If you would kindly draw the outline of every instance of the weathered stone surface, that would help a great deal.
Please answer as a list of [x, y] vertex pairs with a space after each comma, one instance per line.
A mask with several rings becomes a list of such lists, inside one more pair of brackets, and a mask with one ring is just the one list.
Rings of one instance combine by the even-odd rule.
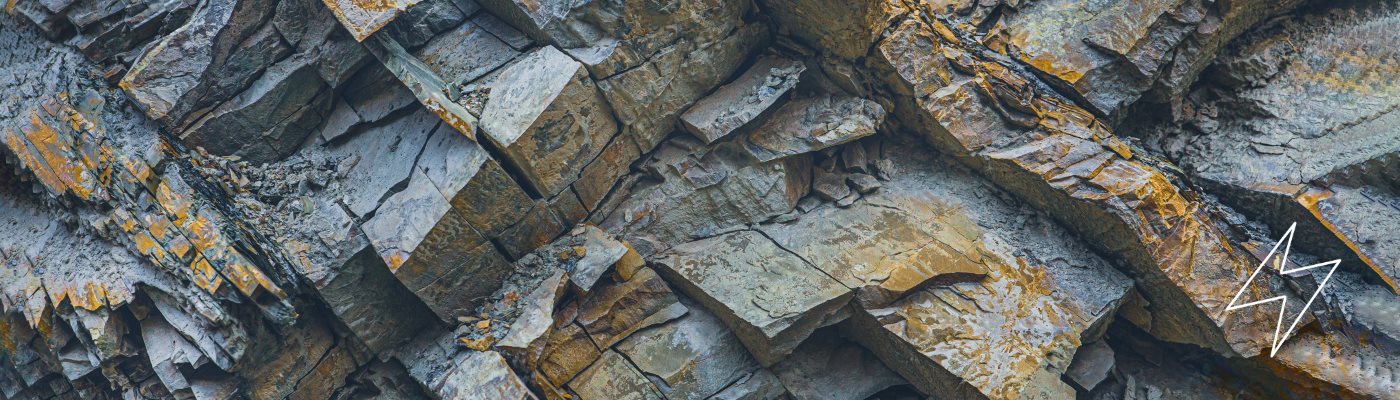
[[[987, 263], [974, 232], [978, 229], [973, 221], [946, 216], [957, 215], [959, 207], [928, 187], [939, 185], [940, 177], [911, 173], [900, 175], [881, 191], [862, 199], [863, 206], [850, 208], [822, 207], [804, 214], [794, 223], [768, 225], [760, 228], [782, 248], [790, 250], [848, 287], [856, 289], [856, 297], [861, 304], [878, 307], [900, 298], [906, 293], [931, 285], [976, 281], [989, 273]], [[844, 187], [844, 179], [837, 177], [836, 182]]]
[[322, 0], [344, 27], [351, 32], [357, 41], [363, 41], [402, 13], [407, 8], [419, 2], [418, 0], [396, 0], [392, 2], [379, 2], [364, 0]]
[[639, 330], [675, 319], [687, 313], [687, 307], [681, 304], [678, 299], [665, 282], [654, 272], [649, 269], [643, 269], [629, 280], [599, 288], [580, 304], [575, 320], [590, 336], [600, 348], [607, 348]]
[[1101, 341], [1096, 341], [1080, 347], [1066, 372], [1065, 376], [1082, 389], [1091, 391], [1108, 376], [1114, 365], [1114, 351], [1107, 344]]
[[[852, 319], [853, 339], [863, 343], [925, 393], [957, 393], [971, 397], [1011, 398], [1064, 392], [1064, 383], [1039, 376], [1049, 370], [1052, 378], [1065, 371], [1078, 344], [1096, 339], [1130, 289], [1130, 281], [1051, 221], [1022, 206], [996, 200], [996, 191], [956, 168], [938, 167], [936, 162], [913, 151], [901, 150], [890, 153], [895, 163], [931, 166], [901, 173], [878, 192], [862, 201], [890, 203], [874, 208], [884, 216], [852, 220], [907, 224], [914, 230], [904, 234], [858, 239], [849, 254], [821, 255], [833, 247], [810, 244], [797, 254], [814, 254], [809, 260], [821, 264], [852, 265], [846, 270], [832, 270], [833, 277], [864, 271], [849, 260], [869, 260], [878, 256], [851, 257], [870, 248], [878, 250], [902, 243], [928, 253], [914, 253], [913, 265], [943, 266], [954, 261], [985, 272], [985, 277], [975, 281], [932, 286], [914, 291], [887, 306], [869, 303]], [[915, 283], [931, 275], [912, 268]], [[813, 211], [816, 220], [827, 220], [821, 212], [830, 208]], [[887, 285], [899, 282], [891, 278], [881, 283]], [[822, 264], [820, 258], [839, 260]]]
[[[1400, 293], [1400, 241], [1388, 233], [1400, 227], [1400, 211], [1393, 207], [1400, 192], [1391, 177], [1400, 147], [1400, 134], [1392, 128], [1400, 118], [1394, 107], [1400, 103], [1400, 86], [1386, 76], [1393, 75], [1398, 54], [1392, 49], [1368, 44], [1392, 33], [1380, 27], [1392, 25], [1400, 16], [1393, 11], [1353, 5], [1344, 13], [1315, 15], [1272, 32], [1251, 37], [1237, 45], [1239, 53], [1222, 60], [1220, 77], [1209, 89], [1218, 93], [1206, 98], [1205, 88], [1192, 93], [1198, 108], [1182, 125], [1169, 125], [1158, 139], [1162, 148], [1193, 175], [1220, 194], [1223, 202], [1281, 232], [1297, 221], [1301, 236], [1316, 239], [1298, 243], [1301, 249], [1327, 258], [1342, 258], [1346, 268], [1376, 277]], [[1302, 61], [1266, 68], [1259, 66], [1260, 57], [1296, 57]], [[1306, 44], [1300, 47], [1286, 45], [1292, 41]]]
[[809, 45], [828, 52], [837, 57], [848, 59], [855, 59], [866, 55], [870, 44], [874, 42], [886, 27], [891, 25], [895, 18], [909, 11], [901, 1], [848, 2], [839, 0], [805, 1], [785, 0], [771, 0], [765, 2], [780, 25], [792, 31], [792, 35]]
[[1126, 108], [1155, 86], [1171, 95], [1178, 95], [1211, 60], [1214, 54], [1230, 40], [1271, 16], [1287, 12], [1302, 3], [1298, 1], [1245, 1], [1217, 7], [1194, 1], [1126, 1], [1098, 2], [1067, 0], [1030, 3], [1007, 15], [1005, 21], [1005, 45], [1013, 48], [1018, 58], [1086, 99], [1100, 113], [1120, 118]]
[[566, 292], [565, 275], [561, 270], [543, 281], [521, 301], [523, 309], [519, 317], [513, 322], [507, 335], [495, 344], [502, 350], [513, 357], [529, 360], [538, 359], [543, 352], [548, 333], [554, 323], [553, 312], [558, 302]]
[[630, 360], [642, 373], [660, 378], [660, 382], [654, 381], [662, 395], [669, 399], [706, 399], [759, 369], [758, 365], [732, 332], [728, 330], [720, 320], [707, 312], [692, 307], [686, 316], [655, 328], [638, 332], [617, 345], [616, 350]]
[[534, 191], [547, 196], [557, 195], [578, 178], [585, 165], [594, 159], [619, 129], [606, 102], [601, 96], [582, 65], [552, 47], [545, 47], [527, 54], [492, 81], [490, 96], [483, 111], [482, 128], [490, 140], [519, 168]]
[[647, 378], [640, 373], [628, 360], [615, 351], [607, 350], [599, 360], [569, 383], [568, 387], [578, 394], [581, 399], [656, 400], [666, 399]]
[[[611, 105], [623, 129], [624, 137], [642, 152], [652, 149], [669, 133], [680, 113], [738, 70], [745, 60], [765, 45], [769, 39], [769, 28], [758, 24], [743, 24], [732, 29], [714, 30], [722, 35], [709, 42], [682, 40], [673, 45], [660, 48], [643, 64], [611, 74], [601, 74], [596, 69], [592, 70], [594, 77], [600, 77], [598, 85]], [[745, 3], [721, 1], [719, 6], [702, 5], [702, 9], [715, 7], [705, 12], [738, 13]], [[715, 18], [723, 25], [738, 23], [737, 18]]]
[[446, 399], [508, 399], [512, 400], [533, 399], [537, 398], [515, 374], [502, 356], [495, 352], [482, 352], [458, 349], [452, 344], [453, 338], [451, 334], [440, 337], [430, 336], [402, 348], [396, 358], [404, 364], [410, 376], [436, 397]]
[[[904, 1], [681, 0], [664, 3], [606, 1], [438, 0], [399, 3], [238, 0], [20, 0], [0, 14], [0, 317], [0, 398], [493, 398], [1089, 398], [1390, 398], [1400, 340], [1393, 278], [1400, 163], [1393, 145], [1393, 5], [1349, 2], [1298, 7], [1300, 1]], [[1262, 272], [1253, 280], [1252, 267], [1308, 264], [1341, 258], [1336, 274]], [[1285, 263], [1264, 251], [1295, 220], [1299, 245]], [[1246, 278], [1244, 301], [1286, 299], [1241, 310], [1221, 310]], [[1272, 324], [1300, 320], [1273, 358]]]
[[415, 51], [414, 55], [421, 60], [434, 72], [453, 88], [475, 80], [483, 76], [518, 56], [519, 52], [513, 49], [500, 39], [488, 32], [483, 27], [471, 22], [459, 24], [455, 29], [434, 37], [421, 48]]
[[849, 142], [873, 134], [885, 118], [885, 110], [879, 105], [871, 101], [857, 98], [822, 97], [794, 100], [782, 106], [768, 121], [743, 139], [744, 149], [760, 161], [768, 161], [797, 154], [810, 152]]
[[1296, 337], [1282, 347], [1277, 355], [1267, 362], [1276, 363], [1274, 367], [1298, 371], [1305, 375], [1336, 385], [1358, 396], [1380, 398], [1394, 395], [1400, 387], [1395, 378], [1396, 371], [1400, 371], [1400, 360], [1391, 348], [1335, 335], [1326, 335], [1310, 332], [1300, 332]]
[[762, 234], [752, 231], [740, 231], [678, 245], [657, 258], [662, 269], [681, 290], [714, 312], [729, 326], [760, 363], [766, 366], [774, 364], [790, 353], [809, 335], [846, 304], [850, 296], [848, 289], [796, 255], [780, 247]]
[[767, 56], [761, 58], [737, 78], [694, 104], [679, 119], [686, 130], [707, 144], [727, 136], [771, 111], [773, 105], [797, 85], [799, 76], [806, 68], [801, 62]]
[[789, 395], [779, 378], [767, 369], [760, 369], [741, 378], [732, 385], [710, 398], [717, 400], [750, 400], [782, 398]]
[[463, 134], [475, 138], [478, 119], [454, 100], [459, 96], [446, 82], [421, 60], [410, 54], [401, 44], [387, 36], [374, 36], [373, 40], [365, 42], [365, 48], [381, 62], [385, 71], [397, 78], [425, 108], [440, 117], [444, 123], [454, 128]]
[[[695, 238], [710, 236], [734, 228], [763, 221], [791, 210], [807, 192], [811, 178], [810, 156], [799, 155], [759, 164], [736, 154], [740, 150], [733, 144], [693, 152], [685, 148], [691, 142], [681, 139], [663, 145], [656, 153], [654, 162], [645, 168], [655, 171], [663, 181], [653, 185], [634, 187], [632, 196], [617, 207], [601, 226], [611, 232], [627, 232], [622, 236], [636, 244], [644, 237], [651, 237], [665, 246], [676, 244]], [[661, 249], [655, 248], [642, 248], [644, 256]]]
[[590, 365], [601, 356], [600, 350], [594, 345], [586, 332], [576, 324], [567, 324], [557, 328], [548, 340], [539, 370], [553, 385], [562, 386], [568, 382]]
[[396, 18], [385, 27], [385, 34], [406, 48], [413, 49], [422, 46], [436, 35], [461, 24], [467, 17], [460, 9], [449, 0], [432, 0], [410, 7], [403, 13], [401, 18]]
[[494, 291], [509, 272], [510, 266], [491, 243], [484, 238], [455, 210], [448, 203], [422, 172], [415, 170], [405, 189], [389, 197], [364, 226], [365, 233], [377, 252], [397, 278], [420, 298], [444, 321], [454, 321], [457, 316], [467, 315], [480, 299]]
[[[1203, 310], [1232, 294], [1253, 264], [1230, 244], [1199, 202], [1191, 201], [1161, 171], [1133, 157], [1131, 150], [1084, 110], [1041, 95], [1025, 78], [996, 62], [968, 58], [964, 71], [976, 72], [976, 78], [958, 78], [926, 99], [905, 98], [895, 111], [902, 121], [923, 131], [933, 144], [980, 170], [998, 184], [1009, 189], [1059, 219], [1097, 245], [1126, 260], [1134, 275], [1153, 283], [1144, 286], [1144, 295], [1161, 310], [1174, 310], [1154, 314], [1154, 333], [1169, 340], [1199, 344], [1225, 353], [1256, 354], [1265, 343], [1260, 340], [1276, 318], [1251, 308], [1223, 315]], [[939, 46], [965, 53], [956, 38], [944, 38]], [[905, 46], [901, 41], [886, 41], [881, 46]], [[896, 67], [909, 60], [891, 59]], [[890, 84], [912, 86], [909, 82], [899, 81]]]

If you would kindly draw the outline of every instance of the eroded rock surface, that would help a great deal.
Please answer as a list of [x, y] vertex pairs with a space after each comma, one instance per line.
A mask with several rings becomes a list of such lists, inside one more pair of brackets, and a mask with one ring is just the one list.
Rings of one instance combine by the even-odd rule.
[[[1400, 371], [1400, 246], [1396, 5], [1355, 2], [1142, 0], [912, 1], [681, 0], [677, 1], [363, 0], [13, 0], [0, 17], [0, 371], [0, 398], [417, 399], [1395, 398]], [[1289, 260], [1269, 250], [1297, 222]], [[1280, 271], [1339, 258], [1339, 270]], [[1261, 304], [1226, 311], [1233, 299]]]

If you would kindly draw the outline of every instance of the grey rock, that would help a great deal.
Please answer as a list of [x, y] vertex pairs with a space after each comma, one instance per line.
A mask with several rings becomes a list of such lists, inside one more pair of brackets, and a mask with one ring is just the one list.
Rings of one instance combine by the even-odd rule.
[[569, 383], [568, 387], [578, 394], [581, 399], [655, 400], [661, 400], [665, 399], [651, 382], [638, 371], [629, 361], [614, 350], [607, 350], [600, 359]]
[[580, 64], [552, 47], [544, 47], [525, 55], [493, 81], [481, 125], [487, 136], [522, 172], [534, 190], [547, 196], [557, 195], [577, 179], [585, 165], [595, 158], [618, 130], [608, 106]]
[[401, 348], [395, 358], [403, 363], [411, 377], [435, 396], [445, 399], [470, 399], [474, 400], [503, 399], [513, 400], [536, 399], [534, 395], [511, 369], [504, 357], [495, 352], [479, 352], [467, 350], [459, 350], [452, 343], [454, 338], [451, 334], [436, 336], [430, 335]]
[[792, 155], [816, 151], [853, 141], [873, 134], [884, 120], [886, 112], [880, 105], [866, 99], [820, 96], [789, 101], [778, 110], [763, 124], [743, 139], [744, 148], [760, 161], [767, 161]]
[[814, 169], [814, 175], [812, 185], [812, 192], [823, 199], [829, 201], [836, 201], [850, 197], [852, 193], [850, 188], [846, 183], [846, 178], [843, 174], [828, 172], [820, 168]]
[[387, 35], [397, 41], [406, 48], [417, 48], [423, 45], [438, 34], [461, 24], [466, 18], [459, 8], [449, 0], [428, 0], [410, 8], [392, 21], [384, 28]]
[[364, 223], [363, 228], [372, 245], [393, 274], [421, 299], [444, 321], [454, 321], [457, 316], [468, 315], [482, 299], [497, 289], [510, 271], [510, 266], [491, 243], [480, 235], [447, 201], [422, 172], [415, 170], [405, 189], [389, 197], [370, 220]]
[[880, 188], [881, 184], [876, 178], [866, 174], [858, 173], [847, 175], [846, 178], [851, 187], [861, 194], [866, 195], [874, 192]]
[[717, 400], [763, 400], [784, 398], [789, 395], [786, 389], [776, 375], [766, 369], [760, 369], [741, 378], [733, 384], [710, 398]]
[[739, 130], [751, 122], [760, 119], [772, 110], [774, 105], [797, 85], [798, 77], [806, 68], [801, 62], [766, 55], [757, 61], [750, 68], [733, 81], [721, 87], [689, 108], [680, 118], [683, 127], [689, 132], [708, 144]]
[[1102, 341], [1098, 341], [1081, 346], [1064, 375], [1084, 390], [1088, 391], [1092, 390], [1107, 378], [1114, 365], [1114, 350]]
[[831, 315], [836, 313], [849, 300], [850, 290], [795, 255], [781, 248], [761, 234], [751, 231], [740, 231], [678, 245], [658, 257], [657, 262], [670, 281], [677, 284], [681, 290], [713, 312], [728, 325], [762, 365], [772, 365], [789, 354]]
[[465, 22], [451, 30], [436, 36], [413, 54], [420, 59], [435, 73], [446, 81], [452, 88], [474, 81], [517, 57], [520, 53], [475, 23]]
[[600, 287], [586, 299], [580, 303], [575, 321], [583, 328], [600, 348], [607, 348], [639, 330], [678, 318], [687, 313], [688, 308], [682, 304], [664, 280], [650, 269], [642, 269], [629, 280]]
[[718, 318], [693, 306], [686, 316], [654, 328], [640, 331], [616, 345], [616, 349], [645, 374], [659, 378], [658, 389], [668, 399], [706, 399], [759, 369], [758, 365], [739, 341]]

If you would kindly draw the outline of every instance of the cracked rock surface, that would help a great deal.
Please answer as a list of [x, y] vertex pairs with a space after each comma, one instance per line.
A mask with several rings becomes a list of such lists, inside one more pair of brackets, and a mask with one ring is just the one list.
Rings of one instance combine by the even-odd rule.
[[0, 400], [39, 399], [1237, 399], [1400, 399], [1400, 52], [1400, 5], [1392, 1], [1134, 0], [678, 0], [668, 1], [456, 0], [10, 0], [0, 22]]

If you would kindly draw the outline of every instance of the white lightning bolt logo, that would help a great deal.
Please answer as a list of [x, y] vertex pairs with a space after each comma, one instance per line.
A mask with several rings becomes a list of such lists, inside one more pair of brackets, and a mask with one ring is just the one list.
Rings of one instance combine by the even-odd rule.
[[[1292, 269], [1288, 268], [1289, 253], [1297, 222], [1294, 222], [1261, 262], [1224, 310], [1227, 312], [1272, 302], [1280, 302], [1278, 321], [1276, 325], [1270, 357], [1276, 354], [1283, 343], [1299, 324], [1316, 298], [1320, 295], [1340, 263], [1340, 259], [1310, 265]], [[1327, 274], [1304, 306], [1303, 309], [1293, 321], [1288, 330], [1280, 335], [1288, 301], [1286, 297], [1282, 295], [1243, 304], [1236, 304], [1249, 286], [1254, 281], [1277, 252], [1280, 246], [1283, 246], [1283, 252], [1278, 263], [1281, 274], [1289, 274], [1306, 271], [1323, 266], [1331, 266]]]

